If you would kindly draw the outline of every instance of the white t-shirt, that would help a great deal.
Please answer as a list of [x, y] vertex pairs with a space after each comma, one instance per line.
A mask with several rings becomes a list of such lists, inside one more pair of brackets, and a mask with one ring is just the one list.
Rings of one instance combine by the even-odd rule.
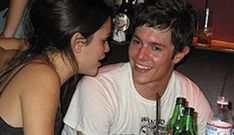
[[[134, 87], [132, 77], [131, 68], [129, 63], [118, 63], [120, 64], [109, 65], [100, 69], [99, 74], [95, 77], [85, 77], [80, 81], [74, 94], [64, 120], [65, 125], [62, 135], [68, 135], [76, 134], [75, 130], [80, 131], [86, 135], [144, 135], [144, 128], [147, 120], [152, 121], [156, 119], [156, 101], [146, 99], [139, 94]], [[172, 115], [175, 103], [177, 97], [185, 97], [188, 102], [188, 105], [195, 108], [195, 112], [197, 112], [197, 119], [198, 135], [204, 135], [206, 123], [212, 113], [210, 105], [198, 87], [186, 77], [175, 70], [172, 75], [166, 90], [160, 101], [161, 111], [160, 117], [167, 122]]]

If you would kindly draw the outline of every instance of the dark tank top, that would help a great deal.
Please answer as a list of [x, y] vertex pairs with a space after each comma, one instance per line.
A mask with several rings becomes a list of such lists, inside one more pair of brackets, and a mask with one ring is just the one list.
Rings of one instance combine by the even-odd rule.
[[19, 128], [13, 127], [9, 125], [0, 117], [0, 135], [23, 135], [23, 128]]
[[[23, 128], [21, 127], [13, 127], [8, 124], [3, 120], [1, 116], [0, 117], [0, 135], [24, 135], [23, 130]], [[21, 70], [26, 64], [24, 64], [20, 65], [21, 66], [15, 68], [10, 74], [3, 76], [0, 78], [0, 92], [3, 91], [3, 90], [14, 76], [17, 72]], [[63, 117], [61, 109], [61, 108], [60, 104], [56, 114], [55, 129], [55, 130], [54, 134], [57, 135], [61, 135], [61, 132], [63, 124], [62, 119]], [[0, 75], [2, 75], [1, 72]]]
[[[23, 130], [23, 128], [21, 127], [13, 127], [8, 124], [0, 117], [0, 135], [24, 135]], [[56, 116], [55, 129], [55, 135], [61, 135], [62, 125], [63, 127], [62, 120], [62, 115], [61, 111], [58, 111]]]

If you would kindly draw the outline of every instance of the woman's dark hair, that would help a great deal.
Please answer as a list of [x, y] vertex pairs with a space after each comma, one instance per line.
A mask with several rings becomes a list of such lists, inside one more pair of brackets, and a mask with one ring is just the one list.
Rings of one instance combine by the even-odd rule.
[[182, 49], [186, 46], [190, 46], [192, 43], [192, 41], [195, 29], [196, 15], [196, 11], [184, 0], [147, 0], [146, 2], [140, 5], [136, 9], [136, 11], [132, 20], [132, 24], [131, 28], [132, 32], [134, 32], [136, 28], [145, 25], [149, 27], [153, 27], [153, 28], [161, 30], [165, 30], [167, 29], [171, 31], [171, 40], [175, 47], [174, 53], [182, 51]]
[[62, 52], [69, 60], [71, 64], [76, 65], [70, 44], [70, 40], [73, 35], [77, 32], [81, 33], [84, 38], [89, 38], [98, 30], [111, 14], [110, 8], [101, 1], [97, 0], [34, 0], [34, 2], [30, 5], [28, 17], [25, 27], [25, 33], [27, 40], [29, 44], [29, 50], [27, 53], [34, 55], [41, 54], [39, 55], [47, 56], [47, 52], [52, 52], [50, 51], [58, 52]]
[[0, 77], [7, 75], [10, 72], [16, 67], [22, 64], [26, 63], [31, 59], [38, 55], [42, 56], [49, 63], [51, 63], [49, 57], [48, 59], [48, 54], [53, 53], [61, 53], [64, 58], [68, 59], [70, 63], [76, 71], [78, 69], [78, 65], [76, 62], [70, 43], [72, 36], [77, 32], [81, 33], [83, 37], [89, 39], [104, 23], [112, 14], [112, 9], [105, 4], [102, 0], [34, 0], [28, 5], [28, 9], [24, 24], [25, 26], [25, 37], [28, 47], [28, 49], [20, 54], [12, 60], [9, 63], [1, 72], [2, 72]]

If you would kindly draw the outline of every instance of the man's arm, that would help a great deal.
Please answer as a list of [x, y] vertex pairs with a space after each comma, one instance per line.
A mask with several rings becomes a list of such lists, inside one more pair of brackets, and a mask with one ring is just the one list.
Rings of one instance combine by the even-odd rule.
[[11, 59], [12, 58], [16, 55], [17, 51], [15, 50], [6, 50], [0, 47], [0, 71], [4, 66], [8, 65], [7, 64]]
[[28, 2], [28, 0], [10, 0], [10, 7], [9, 5], [6, 21], [3, 32], [2, 31], [3, 36], [9, 38], [9, 37], [13, 37], [15, 33], [19, 23], [23, 15], [23, 14]]
[[10, 38], [0, 38], [0, 46], [1, 50], [22, 50], [20, 51], [27, 49], [26, 42], [24, 39]]
[[16, 55], [17, 52], [25, 50], [28, 47], [25, 44], [24, 40], [22, 39], [5, 38], [0, 38], [0, 69], [6, 65], [6, 63], [8, 63], [11, 58]]

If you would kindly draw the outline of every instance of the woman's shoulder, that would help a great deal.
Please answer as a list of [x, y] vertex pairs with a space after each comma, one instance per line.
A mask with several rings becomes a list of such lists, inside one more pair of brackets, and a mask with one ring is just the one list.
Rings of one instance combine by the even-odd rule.
[[46, 63], [36, 62], [30, 62], [32, 63], [28, 63], [22, 71], [23, 78], [24, 77], [34, 78], [37, 80], [35, 81], [42, 82], [49, 82], [47, 83], [59, 82], [59, 76], [55, 69], [52, 65]]
[[58, 75], [54, 68], [51, 65], [43, 63], [37, 62], [31, 62], [27, 64], [16, 74], [16, 75], [12, 81], [17, 85], [22, 88], [22, 90], [33, 92], [49, 92], [48, 89], [50, 89], [50, 91], [54, 89], [55, 90], [59, 89], [60, 85], [60, 80]]
[[[14, 104], [21, 104], [30, 108], [30, 106], [38, 106], [42, 107], [41, 105], [46, 106], [43, 104], [47, 104], [45, 105], [53, 107], [55, 103], [56, 104], [59, 99], [60, 91], [60, 85], [59, 78], [56, 72], [53, 68], [53, 67], [47, 64], [43, 63], [33, 62], [31, 62], [16, 68], [18, 68], [19, 69], [15, 69], [18, 71], [9, 81], [4, 89], [4, 92], [2, 96], [3, 96], [7, 97], [5, 98], [6, 102], [14, 102]], [[14, 101], [11, 100], [14, 99]], [[47, 108], [50, 109], [50, 107]], [[47, 102], [50, 101], [52, 102]]]

